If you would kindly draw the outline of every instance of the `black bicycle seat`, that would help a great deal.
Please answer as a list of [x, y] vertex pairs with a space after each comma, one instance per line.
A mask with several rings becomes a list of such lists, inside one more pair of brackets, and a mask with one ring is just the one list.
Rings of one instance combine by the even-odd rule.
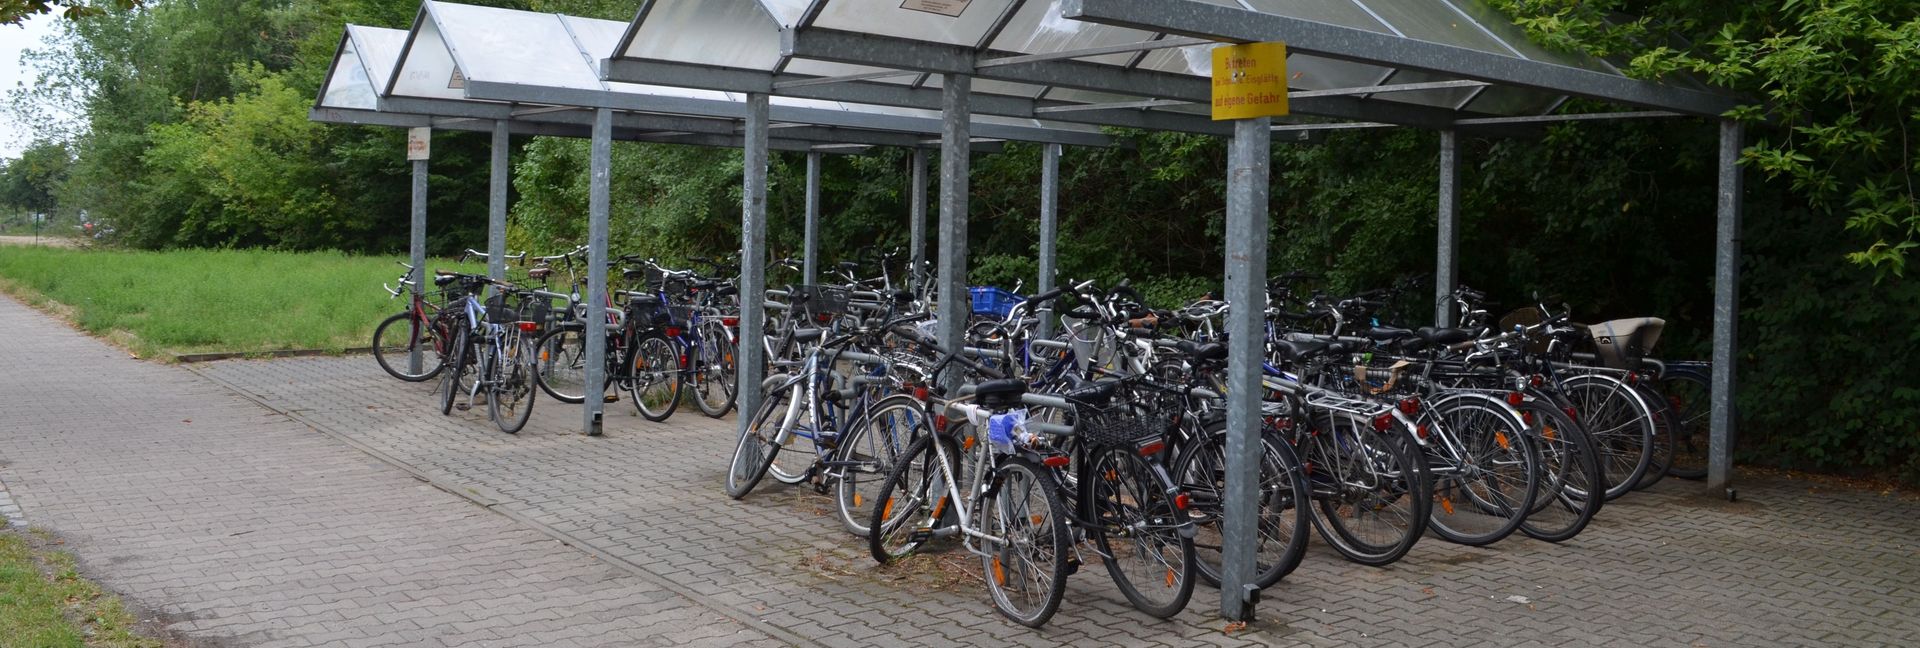
[[1111, 400], [1121, 383], [1116, 380], [1104, 380], [1070, 390], [1061, 394], [1067, 400], [1078, 405], [1097, 407], [1103, 407]]
[[1474, 338], [1473, 332], [1467, 329], [1449, 328], [1422, 327], [1416, 331], [1416, 335], [1429, 344], [1440, 345], [1451, 345], [1470, 340]]
[[1027, 392], [1027, 384], [1019, 379], [996, 379], [983, 382], [975, 386], [976, 402], [991, 409], [1004, 409], [1016, 407], [1020, 404], [1020, 397]]
[[1205, 343], [1200, 343], [1187, 340], [1181, 340], [1175, 344], [1175, 349], [1185, 354], [1191, 359], [1198, 362], [1225, 360], [1228, 356], [1228, 349], [1223, 344], [1211, 342]]

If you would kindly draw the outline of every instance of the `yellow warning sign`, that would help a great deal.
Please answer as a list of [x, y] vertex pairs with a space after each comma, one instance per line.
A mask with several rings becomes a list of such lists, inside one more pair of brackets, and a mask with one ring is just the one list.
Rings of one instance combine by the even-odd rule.
[[1220, 46], [1212, 51], [1212, 120], [1230, 120], [1289, 115], [1286, 79], [1286, 48], [1282, 41]]

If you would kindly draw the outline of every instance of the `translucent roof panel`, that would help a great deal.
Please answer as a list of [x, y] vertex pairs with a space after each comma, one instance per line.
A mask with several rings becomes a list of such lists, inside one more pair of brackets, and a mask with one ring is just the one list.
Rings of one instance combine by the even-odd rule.
[[408, 30], [348, 25], [347, 32], [358, 48], [362, 62], [376, 89], [383, 91], [405, 46]]
[[[589, 54], [600, 52], [612, 52], [617, 46], [619, 39], [628, 27], [627, 23], [570, 16], [561, 16], [561, 20], [579, 44], [579, 49]], [[717, 91], [627, 83], [606, 83], [607, 89], [619, 93], [714, 100], [719, 101], [742, 101], [740, 97]], [[597, 62], [583, 56], [579, 58], [587, 73], [597, 78]], [[554, 64], [559, 65], [563, 61], [556, 60]]]
[[[1131, 43], [1153, 40], [1156, 35], [1150, 32], [1067, 19], [1060, 14], [1060, 0], [1029, 0], [1023, 4], [990, 45], [990, 49], [1030, 54], [1057, 52]], [[1119, 53], [1078, 60], [1121, 65], [1131, 60], [1135, 53]]]
[[1353, 0], [1383, 20], [1405, 37], [1499, 54], [1513, 56], [1512, 51], [1507, 46], [1484, 31], [1475, 23], [1443, 3], [1435, 0], [1414, 1], [1404, 0]]
[[[1243, 0], [1253, 9], [1260, 12], [1294, 17], [1312, 21], [1384, 33], [1397, 33], [1382, 22], [1370, 11], [1350, 0]], [[1396, 2], [1414, 1], [1422, 2], [1431, 0], [1388, 0]]]
[[817, 27], [972, 47], [980, 44], [999, 23], [1003, 15], [1016, 0], [823, 0], [824, 6], [812, 25]]
[[1558, 104], [1562, 97], [1549, 93], [1506, 86], [1488, 86], [1462, 108], [1468, 112], [1502, 115], [1540, 114], [1550, 110]]
[[780, 63], [780, 23], [759, 0], [651, 0], [644, 8], [628, 48], [619, 54], [623, 57], [769, 71]]
[[320, 107], [374, 110], [378, 108], [377, 91], [350, 36], [344, 39], [319, 102]]
[[[976, 78], [972, 80], [971, 91], [975, 93], [1017, 96], [1031, 99], [1036, 97], [1047, 88], [1042, 86], [995, 80]], [[923, 87], [934, 88], [943, 88], [943, 77], [939, 75], [930, 75]]]
[[462, 78], [458, 76], [455, 61], [433, 20], [426, 20], [419, 25], [392, 81], [391, 95], [424, 98], [464, 99]]
[[[1371, 98], [1389, 101], [1455, 109], [1472, 97], [1479, 88], [1473, 87], [1462, 87], [1411, 91], [1391, 92], [1375, 94]], [[1384, 85], [1391, 85], [1455, 80], [1450, 77], [1409, 70], [1400, 70]]]
[[466, 78], [477, 81], [524, 84], [577, 89], [602, 89], [600, 79], [568, 28], [557, 15], [468, 5], [430, 2], [424, 5], [437, 24], [442, 40], [447, 43]]

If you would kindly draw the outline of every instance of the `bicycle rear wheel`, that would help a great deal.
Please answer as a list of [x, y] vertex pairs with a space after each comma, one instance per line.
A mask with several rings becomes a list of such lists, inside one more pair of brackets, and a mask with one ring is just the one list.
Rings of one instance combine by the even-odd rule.
[[516, 435], [529, 421], [534, 402], [533, 369], [534, 354], [530, 345], [522, 335], [516, 333], [509, 336], [504, 350], [497, 382], [493, 385], [488, 404], [489, 415], [503, 432]]
[[1651, 464], [1654, 429], [1651, 412], [1636, 393], [1621, 380], [1596, 374], [1573, 376], [1562, 382], [1561, 393], [1575, 410], [1575, 420], [1593, 441], [1601, 461], [1605, 497], [1610, 500], [1630, 492]]
[[[1058, 487], [1046, 470], [1021, 457], [1004, 457], [986, 496], [982, 497], [978, 511], [980, 530], [992, 538], [979, 540], [986, 583], [997, 610], [1014, 622], [1037, 628], [1045, 625], [1057, 611], [1063, 598], [1072, 544], [1066, 507], [1058, 498]], [[1190, 544], [1186, 556], [1192, 558]]]
[[[1259, 476], [1258, 543], [1255, 550], [1256, 569], [1254, 584], [1261, 589], [1275, 585], [1301, 563], [1308, 542], [1310, 513], [1305, 505], [1308, 488], [1304, 472], [1290, 445], [1270, 433], [1262, 434], [1264, 449]], [[1224, 512], [1226, 444], [1225, 421], [1217, 420], [1204, 427], [1203, 436], [1190, 441], [1175, 464], [1174, 477], [1182, 492], [1188, 495], [1191, 503], [1187, 513], [1196, 523], [1194, 542], [1196, 551], [1195, 565], [1201, 578], [1211, 585], [1219, 585], [1223, 541], [1221, 521]]]
[[690, 368], [696, 406], [708, 417], [721, 418], [734, 407], [736, 399], [735, 346], [727, 335], [727, 330], [722, 321], [710, 319], [700, 323], [697, 351], [692, 358], [698, 365]]
[[913, 441], [900, 456], [877, 492], [867, 520], [869, 553], [878, 563], [887, 564], [910, 555], [931, 538], [931, 531], [939, 527], [949, 504], [949, 492], [945, 480], [956, 471], [942, 472], [934, 443], [944, 443], [950, 457], [959, 452], [959, 445], [948, 438], [930, 434]]
[[1633, 388], [1652, 413], [1654, 427], [1648, 468], [1633, 490], [1646, 489], [1662, 480], [1670, 472], [1676, 453], [1675, 440], [1678, 420], [1666, 398], [1646, 382], [1635, 382]]
[[1421, 420], [1434, 433], [1425, 451], [1434, 486], [1430, 528], [1443, 539], [1463, 545], [1482, 546], [1499, 541], [1517, 530], [1531, 509], [1539, 478], [1537, 454], [1524, 422], [1495, 397], [1474, 391], [1443, 396], [1429, 403]]
[[1408, 437], [1406, 431], [1394, 428], [1377, 433], [1366, 418], [1348, 412], [1324, 411], [1313, 416], [1314, 430], [1303, 433], [1296, 445], [1316, 504], [1312, 521], [1322, 537], [1350, 561], [1380, 567], [1399, 560], [1414, 546], [1427, 529], [1432, 497], [1432, 483], [1423, 454]]
[[1135, 608], [1152, 617], [1165, 619], [1179, 613], [1191, 598], [1196, 573], [1194, 540], [1182, 534], [1182, 527], [1193, 523], [1184, 511], [1180, 510], [1167, 492], [1174, 486], [1149, 462], [1130, 449], [1112, 448], [1098, 452], [1082, 480], [1083, 499], [1091, 509], [1092, 531], [1108, 573], [1121, 592]]
[[[444, 350], [431, 322], [417, 322], [411, 310], [390, 316], [376, 327], [372, 340], [372, 353], [380, 367], [395, 378], [410, 382], [424, 382], [437, 376], [445, 365]], [[417, 373], [408, 371], [411, 354], [416, 348], [421, 355], [421, 370]]]
[[1591, 521], [1606, 500], [1598, 494], [1603, 480], [1596, 450], [1587, 434], [1564, 412], [1547, 400], [1536, 398], [1522, 403], [1519, 409], [1529, 426], [1529, 434], [1540, 450], [1542, 477], [1539, 481], [1532, 508], [1521, 525], [1520, 531], [1530, 537], [1549, 542], [1563, 542], [1577, 536]]
[[1668, 471], [1674, 477], [1693, 480], [1702, 479], [1706, 477], [1709, 452], [1710, 382], [1707, 376], [1689, 369], [1669, 370], [1661, 380], [1660, 389], [1673, 410], [1675, 423], [1673, 427], [1675, 455]]
[[537, 385], [550, 396], [562, 402], [576, 404], [584, 402], [585, 364], [585, 341], [582, 331], [576, 327], [562, 327], [553, 329], [542, 335], [534, 345], [534, 378]]

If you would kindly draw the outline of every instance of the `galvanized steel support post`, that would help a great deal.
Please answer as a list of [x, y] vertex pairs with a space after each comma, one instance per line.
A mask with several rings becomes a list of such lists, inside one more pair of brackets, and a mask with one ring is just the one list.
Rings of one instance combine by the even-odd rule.
[[[1043, 293], [1054, 288], [1057, 277], [1057, 246], [1059, 178], [1059, 164], [1062, 148], [1060, 144], [1045, 144], [1042, 150], [1041, 194], [1037, 293]], [[1053, 330], [1053, 318], [1050, 312], [1042, 317], [1038, 325], [1038, 334], [1040, 339], [1051, 339]]]
[[928, 187], [927, 156], [925, 149], [915, 148], [912, 152], [911, 160], [910, 231], [910, 244], [908, 278], [911, 288], [917, 292], [921, 289], [922, 275], [925, 264], [927, 201]]
[[604, 108], [596, 110], [591, 133], [588, 253], [588, 292], [586, 296], [587, 314], [583, 320], [586, 351], [583, 414], [583, 429], [588, 436], [599, 436], [603, 429], [604, 392], [592, 388], [607, 385], [606, 339], [604, 306], [607, 302], [607, 271], [610, 198], [610, 163], [612, 135], [612, 111]]
[[1736, 388], [1741, 226], [1743, 203], [1743, 176], [1738, 164], [1743, 142], [1743, 125], [1731, 120], [1720, 122], [1720, 142], [1718, 166], [1718, 185], [1713, 339], [1712, 344], [1711, 396], [1708, 487], [1710, 491], [1721, 491], [1732, 499], [1732, 450], [1737, 437], [1735, 398]]
[[768, 168], [769, 98], [767, 94], [748, 94], [743, 147], [743, 208], [741, 222], [742, 239], [740, 257], [740, 298], [742, 306], [736, 362], [739, 431], [744, 431], [752, 415], [757, 412], [760, 402], [765, 359], [764, 332], [765, 319], [766, 221]]
[[[412, 291], [416, 297], [423, 294], [427, 274], [426, 263], [426, 231], [429, 164], [427, 160], [414, 160], [412, 164], [411, 193], [411, 222], [410, 229], [409, 262], [413, 267], [411, 278], [413, 282]], [[423, 361], [421, 345], [413, 345], [409, 353], [408, 366], [410, 375], [419, 375], [423, 370]]]
[[491, 168], [489, 188], [488, 265], [488, 276], [496, 280], [505, 280], [507, 202], [508, 198], [510, 141], [509, 122], [505, 120], [496, 120], [493, 126], [491, 146]]
[[805, 200], [803, 283], [810, 285], [816, 283], [819, 251], [818, 233], [821, 204], [821, 174], [822, 152], [808, 152], [807, 157]]
[[944, 74], [942, 99], [943, 115], [941, 151], [940, 219], [938, 265], [938, 344], [947, 349], [957, 351], [963, 346], [963, 337], [971, 308], [967, 282], [968, 264], [967, 254], [968, 202], [970, 163], [970, 96], [971, 76], [962, 74]]
[[1221, 615], [1232, 622], [1252, 620], [1255, 600], [1256, 550], [1259, 541], [1258, 518], [1259, 462], [1264, 453], [1261, 438], [1261, 388], [1269, 215], [1271, 118], [1236, 120], [1229, 151], [1226, 236], [1225, 294], [1229, 307], [1227, 325], [1229, 349], [1226, 464], [1222, 554]]
[[1453, 304], [1451, 296], [1457, 284], [1458, 238], [1458, 190], [1457, 133], [1452, 130], [1441, 130], [1440, 134], [1439, 175], [1437, 222], [1437, 257], [1434, 281], [1435, 295], [1435, 326], [1446, 327], [1453, 325]]

